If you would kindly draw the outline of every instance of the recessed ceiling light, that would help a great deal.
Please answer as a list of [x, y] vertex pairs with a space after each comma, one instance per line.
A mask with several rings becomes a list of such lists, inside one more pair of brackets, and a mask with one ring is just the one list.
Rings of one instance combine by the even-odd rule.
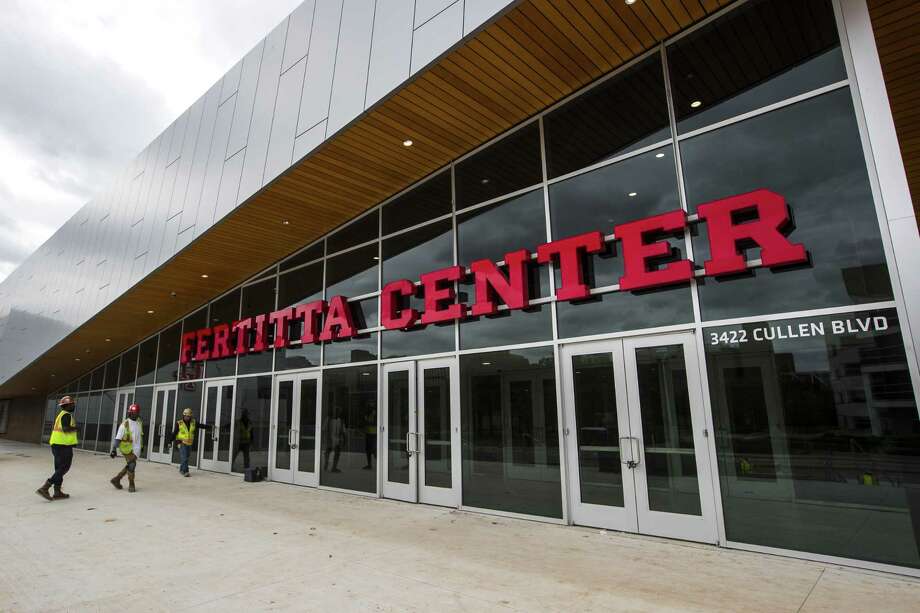
[[106, 338], [105, 341], [106, 342], [111, 342], [111, 339], [110, 338]]
[[666, 155], [663, 153], [657, 153], [655, 157], [658, 158], [662, 158]]
[[205, 279], [209, 278], [209, 275], [207, 274], [200, 274], [201, 278]]
[[484, 366], [488, 366], [491, 365], [491, 362], [482, 362], [481, 364]]
[[361, 375], [364, 376], [370, 376], [371, 373], [369, 372], [362, 372]]
[[50, 376], [53, 378], [56, 377], [56, 374], [52, 373]]
[[407, 139], [403, 141], [403, 146], [406, 147], [410, 147], [414, 144], [412, 140], [411, 139]]
[[153, 314], [156, 312], [153, 310], [147, 310], [147, 314]]
[[637, 196], [637, 192], [629, 192], [628, 195], [629, 197], [633, 197]]
[[637, 1], [635, 0], [625, 0], [625, 4], [628, 5], [632, 5]]
[[85, 351], [85, 353], [90, 353], [90, 349], [88, 348], [86, 348]]
[[37, 387], [32, 386], [34, 387], [30, 388], [34, 391], [37, 390]]
[[81, 361], [80, 358], [74, 358], [74, 361], [79, 362]]
[[373, 256], [373, 260], [378, 261], [380, 259], [379, 256]]
[[699, 100], [694, 100], [696, 101], [692, 101], [690, 105], [691, 108], [697, 108], [701, 106], [702, 104], [703, 103]]
[[485, 178], [481, 179], [481, 184], [483, 184], [484, 185], [489, 183], [489, 179], [488, 178]]
[[284, 226], [290, 225], [290, 221], [286, 219], [281, 221], [282, 225], [286, 225]]

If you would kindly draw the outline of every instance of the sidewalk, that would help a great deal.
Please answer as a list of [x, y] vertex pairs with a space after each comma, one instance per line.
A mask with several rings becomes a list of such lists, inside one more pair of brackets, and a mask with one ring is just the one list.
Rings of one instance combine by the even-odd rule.
[[480, 515], [271, 483], [247, 484], [238, 477], [193, 471], [193, 479], [181, 479], [174, 467], [140, 462], [137, 494], [114, 490], [107, 480], [123, 465], [123, 460], [78, 452], [64, 488], [73, 498], [49, 503], [33, 493], [52, 469], [49, 449], [0, 440], [0, 611], [105, 610], [134, 613], [141, 610], [176, 610], [445, 611], [843, 611], [916, 612], [920, 607], [920, 580], [783, 558], [658, 539]]

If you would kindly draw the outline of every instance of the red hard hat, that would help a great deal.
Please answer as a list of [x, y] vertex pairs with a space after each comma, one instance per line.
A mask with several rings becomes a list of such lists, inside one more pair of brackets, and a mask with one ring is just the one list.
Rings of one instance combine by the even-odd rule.
[[75, 403], [74, 402], [70, 396], [65, 396], [59, 401], [58, 406], [61, 407], [67, 405], [72, 405]]
[[130, 416], [132, 414], [136, 415], [140, 413], [140, 409], [139, 405], [135, 403], [136, 404], [132, 404], [128, 407], [127, 412]]

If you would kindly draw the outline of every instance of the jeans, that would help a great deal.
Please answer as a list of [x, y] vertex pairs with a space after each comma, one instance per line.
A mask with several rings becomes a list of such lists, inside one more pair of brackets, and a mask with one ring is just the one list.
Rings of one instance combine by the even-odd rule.
[[179, 471], [183, 474], [188, 474], [189, 470], [188, 464], [191, 446], [179, 443], [180, 460], [180, 464]]
[[73, 457], [73, 447], [68, 445], [51, 445], [54, 462], [54, 474], [47, 480], [56, 486], [62, 486], [64, 475], [70, 470]]

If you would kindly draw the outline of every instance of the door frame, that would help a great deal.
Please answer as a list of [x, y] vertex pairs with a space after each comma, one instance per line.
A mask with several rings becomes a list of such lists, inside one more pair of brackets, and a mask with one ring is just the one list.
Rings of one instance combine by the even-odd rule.
[[[319, 470], [321, 458], [321, 433], [322, 371], [314, 370], [312, 371], [291, 372], [275, 375], [271, 410], [268, 476], [269, 480], [311, 487], [319, 487]], [[305, 380], [314, 380], [316, 384], [314, 467], [313, 472], [299, 471], [299, 453], [294, 452], [296, 445], [291, 448], [290, 468], [286, 469], [276, 469], [276, 459], [278, 439], [277, 428], [279, 412], [280, 386], [283, 382], [292, 382], [292, 394], [291, 427], [288, 431], [297, 433], [296, 440], [300, 439], [299, 429], [292, 426], [300, 425], [301, 393], [300, 383]]]
[[[205, 381], [202, 399], [201, 412], [200, 416], [206, 418], [208, 391], [213, 388], [217, 389], [217, 403], [215, 415], [216, 424], [207, 424], [211, 426], [209, 432], [202, 432], [198, 435], [201, 441], [198, 454], [198, 469], [229, 474], [232, 462], [232, 449], [235, 403], [236, 403], [236, 378], [228, 378]], [[233, 399], [229, 408], [230, 414], [230, 425], [228, 455], [228, 459], [224, 461], [218, 459], [220, 434], [220, 423], [224, 411], [223, 400], [220, 389], [230, 386], [233, 390]], [[205, 441], [212, 445], [212, 459], [204, 459]]]
[[[149, 426], [149, 431], [144, 433], [146, 444], [148, 448], [148, 457], [150, 461], [167, 464], [172, 463], [172, 452], [170, 436], [172, 432], [171, 425], [165, 418], [168, 411], [161, 412], [162, 408], [158, 402], [158, 396], [162, 391], [164, 400], [168, 407], [169, 392], [174, 392], [173, 405], [173, 415], [175, 419], [176, 408], [178, 397], [178, 383], [171, 383], [154, 386], [153, 391], [153, 400], [151, 410], [151, 422]], [[160, 429], [159, 449], [155, 450], [153, 446], [154, 427]]]
[[[418, 502], [418, 431], [416, 373], [416, 360], [400, 362], [383, 364], [381, 370], [381, 378], [382, 411], [378, 411], [378, 465], [381, 487], [381, 497], [409, 502]], [[409, 411], [407, 432], [404, 441], [405, 451], [408, 455], [408, 483], [402, 483], [389, 480], [389, 466], [390, 440], [389, 426], [390, 404], [388, 385], [388, 376], [395, 372], [406, 372], [408, 376]], [[402, 437], [397, 443], [403, 444]]]

